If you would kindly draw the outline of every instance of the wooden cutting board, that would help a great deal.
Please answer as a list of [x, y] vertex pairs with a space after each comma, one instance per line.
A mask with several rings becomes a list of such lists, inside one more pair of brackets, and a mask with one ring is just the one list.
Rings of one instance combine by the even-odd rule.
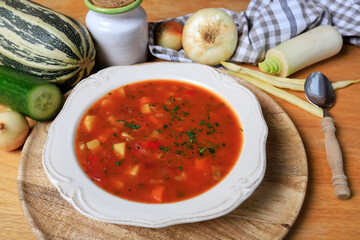
[[180, 239], [277, 239], [282, 239], [292, 227], [303, 203], [306, 191], [308, 178], [308, 170], [306, 154], [302, 140], [294, 124], [281, 107], [268, 95], [239, 78], [240, 83], [252, 90], [259, 100], [269, 129], [267, 145], [267, 168], [263, 182], [247, 200], [231, 213], [219, 218], [202, 222], [178, 225], [157, 229], [153, 229], [104, 223], [87, 218], [76, 211], [71, 204], [64, 200], [49, 181], [42, 167], [42, 152], [47, 136], [48, 128], [51, 123], [39, 123], [34, 127], [23, 148], [18, 173], [18, 188], [19, 198], [26, 218], [32, 230], [39, 239]]

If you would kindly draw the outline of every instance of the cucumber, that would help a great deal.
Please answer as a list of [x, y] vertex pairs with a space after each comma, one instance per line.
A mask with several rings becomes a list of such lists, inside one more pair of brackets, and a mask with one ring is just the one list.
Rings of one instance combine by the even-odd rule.
[[48, 120], [55, 116], [61, 108], [63, 96], [59, 88], [55, 85], [39, 78], [19, 71], [9, 67], [0, 66], [0, 104], [29, 117], [35, 120], [40, 121]]

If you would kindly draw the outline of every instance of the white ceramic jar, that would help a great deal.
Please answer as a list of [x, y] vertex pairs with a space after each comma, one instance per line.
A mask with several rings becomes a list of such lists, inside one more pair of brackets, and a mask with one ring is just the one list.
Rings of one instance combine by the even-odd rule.
[[85, 3], [90, 10], [86, 17], [86, 25], [94, 41], [96, 49], [96, 64], [101, 68], [112, 66], [129, 65], [146, 61], [147, 57], [148, 31], [148, 21], [146, 13], [140, 5], [143, 0], [136, 0], [132, 4], [118, 8], [101, 8], [93, 5], [90, 0], [85, 0]]

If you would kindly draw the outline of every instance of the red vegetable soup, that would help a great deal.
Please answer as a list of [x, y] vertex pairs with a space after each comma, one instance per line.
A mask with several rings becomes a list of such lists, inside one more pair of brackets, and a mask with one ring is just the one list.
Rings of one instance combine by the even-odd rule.
[[75, 138], [75, 149], [77, 158], [82, 168], [89, 178], [101, 188], [119, 197], [133, 201], [148, 203], [171, 203], [191, 198], [203, 193], [216, 185], [229, 173], [235, 164], [240, 154], [243, 136], [240, 122], [232, 110], [223, 100], [213, 93], [199, 86], [178, 81], [166, 80], [150, 80], [142, 82], [133, 83], [111, 91], [93, 104], [84, 114], [78, 127]]

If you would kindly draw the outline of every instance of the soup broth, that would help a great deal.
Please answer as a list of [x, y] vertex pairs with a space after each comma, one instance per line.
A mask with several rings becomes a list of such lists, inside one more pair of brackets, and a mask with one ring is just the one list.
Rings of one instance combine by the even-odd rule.
[[216, 185], [231, 171], [239, 157], [241, 151], [243, 137], [242, 130], [239, 120], [229, 105], [218, 96], [209, 90], [193, 84], [170, 80], [148, 80], [127, 85], [113, 90], [95, 102], [85, 113], [82, 117], [75, 136], [75, 151], [79, 164], [89, 178], [101, 188], [119, 197], [133, 201], [147, 203], [168, 203], [180, 201], [194, 197], [207, 191]]

